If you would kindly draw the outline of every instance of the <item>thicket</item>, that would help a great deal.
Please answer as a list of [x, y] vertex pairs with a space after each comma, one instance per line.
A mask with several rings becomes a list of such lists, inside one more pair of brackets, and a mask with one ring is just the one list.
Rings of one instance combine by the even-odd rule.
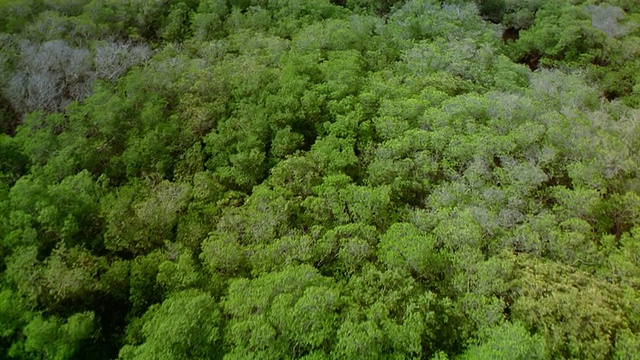
[[640, 4], [634, 0], [451, 0], [155, 0], [0, 0], [0, 359], [461, 359], [638, 359], [640, 348]]

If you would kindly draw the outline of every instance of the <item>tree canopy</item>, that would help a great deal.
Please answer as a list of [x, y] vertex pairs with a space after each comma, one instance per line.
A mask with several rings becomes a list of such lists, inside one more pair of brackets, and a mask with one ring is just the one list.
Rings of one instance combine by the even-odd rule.
[[156, 1], [0, 0], [0, 358], [13, 359], [430, 359], [637, 359], [640, 349], [640, 3], [633, 0], [168, 0]]

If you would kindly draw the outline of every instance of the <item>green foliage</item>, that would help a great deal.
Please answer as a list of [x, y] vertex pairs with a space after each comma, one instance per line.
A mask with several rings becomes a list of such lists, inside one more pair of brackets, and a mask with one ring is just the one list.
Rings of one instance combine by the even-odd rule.
[[402, 2], [398, 0], [385, 0], [381, 1], [365, 0], [346, 0], [345, 2], [347, 7], [354, 9], [357, 12], [361, 12], [374, 13], [379, 15], [383, 15], [389, 13], [394, 5]]
[[[345, 311], [345, 319], [338, 330], [338, 342], [335, 349], [335, 356], [351, 358], [385, 358], [389, 356], [396, 358], [418, 357], [428, 354], [438, 341], [438, 331], [435, 310], [436, 304], [435, 295], [423, 289], [410, 278], [394, 271], [381, 272], [371, 267], [367, 267], [360, 276], [350, 278], [345, 289], [348, 301]], [[450, 339], [442, 342], [439, 346], [444, 346]]]
[[[102, 209], [106, 222], [106, 232], [104, 236], [105, 247], [112, 251], [121, 251], [136, 254], [147, 252], [159, 246], [166, 240], [173, 240], [173, 231], [178, 221], [178, 214], [185, 208], [190, 197], [190, 186], [186, 184], [171, 183], [167, 181], [163, 181], [150, 190], [140, 183], [122, 187], [116, 192], [103, 197]], [[133, 234], [130, 229], [138, 229]]]
[[135, 324], [140, 329], [128, 329], [139, 332], [136, 337], [140, 337], [140, 344], [125, 345], [120, 352], [120, 359], [209, 359], [214, 358], [220, 354], [220, 348], [221, 332], [219, 328], [221, 321], [221, 313], [214, 299], [207, 293], [196, 290], [188, 290], [174, 293], [161, 303], [150, 307], [140, 320], [141, 324]]
[[299, 357], [318, 351], [328, 351], [335, 338], [336, 311], [341, 305], [340, 294], [331, 280], [322, 276], [312, 266], [304, 265], [286, 268], [280, 272], [266, 274], [253, 280], [239, 279], [232, 281], [229, 286], [229, 295], [223, 304], [225, 312], [231, 316], [227, 341], [231, 348], [229, 356], [235, 358], [251, 355], [261, 358]]
[[309, 0], [15, 1], [0, 1], [0, 317], [0, 357], [20, 359], [201, 359], [292, 358], [315, 359], [494, 359], [624, 359], [637, 357], [640, 331], [640, 196], [640, 7], [632, 0], [583, 1], [497, 0], [433, 1]]
[[543, 339], [539, 336], [533, 336], [520, 324], [515, 324], [508, 323], [493, 328], [485, 340], [479, 345], [473, 346], [467, 349], [460, 359], [478, 360], [483, 359], [547, 359], [548, 357]]
[[388, 268], [402, 270], [411, 273], [420, 278], [431, 279], [442, 270], [443, 262], [437, 249], [434, 248], [435, 243], [435, 239], [420, 233], [420, 231], [411, 224], [401, 223], [394, 223], [382, 237], [379, 246], [379, 258], [386, 264]]
[[165, 20], [165, 24], [160, 31], [161, 38], [166, 41], [179, 41], [184, 39], [188, 35], [188, 31], [190, 27], [190, 18], [192, 13], [187, 4], [183, 2], [178, 2], [173, 4]]
[[31, 356], [50, 359], [61, 360], [70, 358], [75, 355], [79, 355], [80, 351], [83, 347], [83, 342], [87, 342], [97, 335], [94, 328], [95, 315], [90, 312], [73, 314], [66, 321], [56, 318], [43, 318], [39, 316], [30, 321], [28, 325], [25, 326], [24, 331], [26, 338], [24, 345], [24, 350]]
[[97, 280], [99, 271], [100, 273], [105, 267], [104, 260], [96, 257], [87, 251], [80, 248], [67, 249], [63, 246], [55, 249], [49, 257], [44, 262], [42, 272], [43, 299], [40, 301], [47, 301], [51, 303], [50, 308], [55, 309], [65, 306], [69, 308], [73, 308], [73, 304], [77, 304], [80, 309], [83, 305], [94, 301], [100, 288], [100, 284]]
[[168, 255], [169, 259], [161, 263], [158, 269], [157, 281], [170, 292], [186, 289], [198, 283], [200, 275], [196, 264], [193, 258], [193, 254], [187, 249], [183, 249], [179, 246], [171, 246]]
[[[160, 273], [160, 267], [168, 257], [160, 251], [155, 251], [145, 256], [139, 256], [134, 259], [130, 265], [129, 288], [129, 300], [131, 304], [131, 313], [137, 316], [143, 313], [152, 305], [162, 300], [161, 283], [166, 281]], [[160, 283], [157, 280], [160, 275]]]
[[533, 24], [537, 10], [545, 3], [540, 0], [528, 0], [524, 1], [512, 0], [477, 0], [481, 14], [496, 23], [501, 23], [508, 27], [519, 29], [527, 29]]
[[615, 285], [591, 278], [587, 274], [562, 265], [541, 262], [537, 260], [524, 258], [518, 265], [519, 278], [515, 281], [513, 290], [517, 292], [518, 296], [511, 309], [513, 318], [521, 321], [528, 326], [536, 329], [546, 340], [551, 357], [586, 358], [604, 358], [612, 354], [611, 334], [624, 329], [628, 326], [625, 319], [620, 301], [619, 289]]
[[543, 64], [558, 65], [557, 61], [564, 61], [569, 64], [584, 61], [594, 50], [599, 48], [604, 41], [604, 36], [592, 26], [589, 16], [584, 10], [574, 6], [563, 6], [558, 2], [552, 2], [536, 11], [536, 20], [531, 28], [521, 32], [520, 37], [516, 44], [517, 57], [523, 58], [529, 53], [535, 53], [542, 57]]
[[222, 28], [223, 22], [228, 13], [227, 1], [223, 0], [211, 0], [209, 1], [200, 1], [200, 3], [195, 14], [193, 14], [191, 28], [194, 38], [200, 41], [210, 40], [223, 34]]
[[10, 289], [5, 289], [0, 294], [0, 353], [4, 358], [9, 358], [10, 354], [19, 352], [20, 347], [23, 345], [21, 341], [21, 332], [24, 326], [28, 324], [33, 315], [28, 309], [20, 297]]
[[[454, 39], [467, 37], [472, 38], [482, 36], [489, 28], [486, 23], [481, 20], [477, 13], [477, 8], [470, 2], [460, 2], [444, 3], [432, 0], [408, 0], [390, 16], [390, 30], [396, 36], [418, 40], [428, 39], [433, 40], [440, 38]], [[455, 56], [459, 54], [450, 53]]]
[[0, 5], [0, 18], [3, 25], [2, 32], [11, 33], [18, 32], [27, 24], [32, 21], [35, 14], [39, 11], [41, 11], [40, 5], [38, 1], [19, 1], [3, 1]]

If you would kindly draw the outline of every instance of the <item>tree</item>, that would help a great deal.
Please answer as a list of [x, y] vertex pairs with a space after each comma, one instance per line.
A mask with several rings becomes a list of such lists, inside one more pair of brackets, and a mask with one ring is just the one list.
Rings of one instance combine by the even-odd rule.
[[445, 270], [446, 260], [445, 256], [441, 255], [435, 247], [435, 241], [434, 237], [422, 233], [413, 225], [406, 223], [395, 223], [389, 227], [387, 231], [381, 238], [378, 248], [378, 258], [390, 269], [395, 269], [407, 272], [419, 279], [423, 280], [429, 283], [437, 281], [440, 273]]
[[389, 18], [389, 30], [392, 36], [406, 39], [423, 40], [448, 39], [473, 38], [482, 37], [483, 33], [488, 30], [487, 25], [480, 17], [476, 6], [471, 2], [462, 2], [444, 3], [432, 0], [412, 0], [405, 2], [394, 11]]
[[177, 360], [218, 358], [221, 354], [220, 343], [222, 335], [220, 328], [222, 320], [221, 313], [216, 302], [208, 293], [197, 290], [187, 290], [171, 294], [163, 303], [152, 306], [142, 317], [140, 322], [129, 328], [129, 337], [139, 339], [140, 343], [129, 344], [123, 347], [119, 354], [122, 359], [173, 359]]
[[191, 26], [191, 19], [193, 12], [185, 2], [176, 2], [171, 7], [166, 17], [164, 25], [160, 30], [160, 35], [164, 40], [173, 42], [183, 40], [189, 33]]
[[31, 319], [33, 315], [28, 309], [22, 298], [12, 290], [8, 289], [4, 289], [0, 291], [0, 354], [7, 358], [20, 351], [20, 346], [24, 345], [20, 342], [21, 332], [24, 327]]
[[[158, 281], [158, 277], [160, 270], [160, 265], [167, 260], [167, 254], [157, 250], [143, 256], [138, 256], [128, 264], [128, 268], [120, 269], [125, 271], [129, 270], [128, 298], [131, 308], [131, 316], [139, 316], [143, 314], [153, 305], [162, 301], [163, 289]], [[160, 279], [164, 280], [161, 275]]]
[[428, 356], [437, 348], [445, 348], [453, 339], [446, 339], [446, 330], [439, 327], [446, 325], [437, 320], [436, 310], [443, 316], [448, 311], [443, 309], [438, 310], [438, 301], [433, 293], [424, 289], [411, 278], [396, 271], [380, 271], [369, 265], [358, 275], [350, 277], [345, 286], [344, 292], [346, 302], [342, 321], [337, 331], [337, 342], [331, 356], [356, 359], [409, 358]]
[[12, 106], [18, 113], [23, 114], [38, 110], [53, 112], [60, 111], [73, 100], [80, 100], [88, 95], [91, 83], [95, 77], [91, 64], [90, 53], [87, 49], [73, 48], [62, 40], [52, 40], [38, 45], [25, 40], [20, 45], [20, 57], [17, 70], [9, 81], [7, 88], [3, 92], [5, 97], [11, 102]]
[[64, 313], [74, 309], [82, 309], [90, 306], [96, 301], [98, 293], [101, 289], [98, 274], [104, 270], [106, 266], [104, 259], [97, 257], [79, 247], [68, 249], [62, 245], [54, 250], [50, 256], [43, 262], [42, 275], [42, 294], [39, 300], [50, 311]]
[[543, 338], [538, 335], [532, 335], [520, 324], [505, 323], [492, 329], [485, 340], [479, 344], [469, 347], [460, 358], [465, 360], [498, 359], [549, 359]]
[[601, 48], [606, 35], [593, 27], [591, 22], [591, 18], [584, 8], [566, 4], [562, 2], [552, 1], [545, 4], [535, 12], [535, 20], [532, 27], [520, 33], [519, 39], [514, 43], [514, 58], [519, 61], [526, 61], [527, 57], [532, 58], [537, 57], [544, 65], [555, 66], [562, 64], [583, 64], [593, 58], [595, 50]]
[[550, 357], [604, 358], [613, 354], [612, 334], [625, 329], [627, 321], [621, 302], [620, 289], [616, 286], [593, 277], [586, 273], [565, 265], [539, 260], [526, 256], [517, 257], [516, 269], [517, 274], [510, 291], [513, 302], [510, 308], [512, 320], [520, 321], [529, 328], [535, 328], [545, 340]]
[[602, 31], [609, 37], [613, 37], [614, 38], [623, 36], [627, 34], [629, 30], [629, 27], [619, 23], [625, 18], [624, 10], [620, 7], [608, 5], [591, 5], [586, 7], [587, 12], [591, 14], [593, 27]]
[[41, 5], [36, 1], [8, 1], [1, 4], [0, 9], [0, 23], [4, 24], [2, 28], [2, 32], [12, 33], [17, 32], [24, 28], [24, 26], [32, 20], [35, 14], [41, 10]]
[[94, 60], [97, 77], [109, 82], [114, 82], [119, 78], [131, 67], [142, 63], [150, 57], [151, 53], [148, 45], [144, 44], [136, 44], [128, 42], [99, 42], [94, 49]]
[[224, 310], [231, 318], [228, 326], [229, 332], [225, 341], [230, 347], [229, 358], [241, 358], [249, 355], [270, 360], [285, 357], [301, 357], [318, 351], [328, 353], [334, 340], [337, 316], [337, 312], [341, 305], [340, 294], [331, 279], [321, 276], [316, 269], [307, 265], [285, 267], [281, 272], [263, 274], [254, 280], [236, 279], [230, 283], [228, 296], [223, 304]]
[[21, 176], [25, 174], [29, 166], [29, 160], [25, 154], [20, 149], [18, 142], [14, 139], [4, 134], [0, 134], [0, 181], [8, 186], [12, 186]]
[[380, 15], [384, 15], [390, 12], [393, 6], [402, 1], [396, 0], [373, 1], [369, 0], [347, 0], [345, 2], [347, 7], [354, 9], [356, 11], [362, 11], [374, 13]]
[[106, 232], [104, 236], [105, 245], [110, 251], [137, 254], [146, 253], [161, 246], [164, 241], [174, 239], [173, 230], [178, 222], [179, 215], [185, 208], [190, 198], [190, 186], [186, 184], [180, 184], [164, 181], [157, 184], [151, 189], [147, 188], [143, 183], [138, 182], [128, 186], [124, 186], [102, 198], [102, 213], [106, 222]]
[[193, 16], [191, 30], [195, 38], [200, 41], [211, 40], [223, 34], [222, 28], [223, 22], [229, 11], [226, 0], [207, 0], [205, 1], [200, 1], [197, 11]]
[[512, 28], [520, 30], [530, 28], [534, 21], [536, 12], [544, 3], [539, 0], [528, 0], [524, 1], [510, 0], [478, 0], [479, 9], [481, 14], [489, 18], [492, 22], [499, 23]]
[[95, 329], [95, 317], [92, 312], [76, 313], [65, 320], [54, 317], [44, 318], [40, 316], [36, 317], [25, 326], [24, 331], [26, 338], [24, 345], [24, 350], [31, 356], [36, 356], [50, 359], [59, 360], [68, 359], [75, 355], [89, 355], [83, 353], [87, 342], [98, 336]]
[[164, 261], [159, 265], [158, 270], [157, 280], [163, 287], [169, 293], [187, 289], [200, 283], [200, 276], [199, 269], [191, 251], [178, 244], [168, 244], [168, 259]]

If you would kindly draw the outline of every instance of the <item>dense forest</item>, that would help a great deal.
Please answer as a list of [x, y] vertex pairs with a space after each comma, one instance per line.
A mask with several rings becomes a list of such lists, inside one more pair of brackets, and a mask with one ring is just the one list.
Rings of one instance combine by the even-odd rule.
[[0, 359], [226, 359], [460, 359], [640, 359], [640, 1], [633, 0], [0, 0]]

